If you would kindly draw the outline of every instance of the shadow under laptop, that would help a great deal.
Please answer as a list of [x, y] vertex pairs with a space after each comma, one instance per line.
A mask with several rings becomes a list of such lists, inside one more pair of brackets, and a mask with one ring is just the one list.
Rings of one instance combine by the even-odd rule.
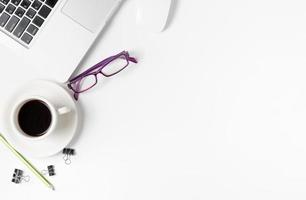
[[169, 14], [166, 24], [164, 31], [165, 30], [169, 27], [170, 27], [173, 22], [173, 18], [174, 19], [177, 12], [178, 4], [179, 4], [179, 0], [172, 0], [172, 3], [170, 9]]

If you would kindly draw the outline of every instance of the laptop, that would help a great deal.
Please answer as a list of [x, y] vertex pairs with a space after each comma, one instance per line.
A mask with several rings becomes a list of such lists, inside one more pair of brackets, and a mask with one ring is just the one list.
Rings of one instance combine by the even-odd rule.
[[9, 48], [16, 55], [16, 59], [24, 60], [31, 65], [43, 72], [48, 73], [50, 78], [53, 76], [55, 80], [66, 81], [74, 70], [79, 64], [99, 34], [120, 5], [123, 0], [0, 0], [0, 48], [1, 56], [4, 57], [5, 48]]

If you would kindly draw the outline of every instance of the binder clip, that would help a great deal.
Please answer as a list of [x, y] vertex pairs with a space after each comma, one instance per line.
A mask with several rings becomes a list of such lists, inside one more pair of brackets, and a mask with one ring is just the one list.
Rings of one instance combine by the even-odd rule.
[[49, 165], [48, 167], [47, 165], [47, 170], [43, 170], [42, 173], [44, 175], [55, 176], [56, 174], [55, 175], [54, 165]]
[[63, 158], [65, 162], [65, 164], [70, 165], [71, 163], [71, 159], [69, 158], [73, 155], [75, 155], [75, 150], [70, 148], [64, 148], [62, 152], [64, 154]]
[[25, 176], [23, 175], [24, 173], [23, 171], [19, 169], [15, 169], [14, 172], [12, 180], [12, 182], [16, 184], [20, 184], [22, 181], [29, 182], [30, 178], [29, 176]]

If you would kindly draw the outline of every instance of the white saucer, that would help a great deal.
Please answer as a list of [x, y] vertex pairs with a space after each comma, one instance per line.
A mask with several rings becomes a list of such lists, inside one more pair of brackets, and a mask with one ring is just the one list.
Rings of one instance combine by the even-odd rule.
[[[35, 80], [24, 86], [13, 96], [11, 100], [8, 104], [5, 118], [7, 127], [7, 131], [8, 132], [4, 133], [15, 148], [23, 154], [34, 157], [45, 157], [53, 155], [59, 152], [69, 144], [75, 135], [78, 130], [79, 120], [79, 111], [76, 102], [68, 91], [65, 85], [50, 81], [42, 80]], [[13, 129], [10, 124], [10, 114], [12, 110], [14, 103], [18, 102], [18, 100], [23, 98], [26, 96], [39, 96], [43, 97], [51, 102], [55, 105], [62, 106], [64, 105], [71, 109], [70, 113], [59, 121], [59, 125], [57, 129], [52, 133], [45, 138], [40, 140], [29, 140], [25, 139], [12, 130]]]

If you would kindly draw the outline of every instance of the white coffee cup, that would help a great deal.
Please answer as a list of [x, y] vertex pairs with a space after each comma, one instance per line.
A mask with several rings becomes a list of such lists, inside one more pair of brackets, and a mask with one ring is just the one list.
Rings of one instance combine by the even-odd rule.
[[[60, 118], [64, 115], [68, 114], [71, 110], [71, 109], [65, 106], [56, 107], [54, 104], [45, 98], [38, 96], [28, 96], [18, 101], [13, 107], [11, 115], [11, 125], [15, 132], [21, 137], [32, 140], [40, 140], [45, 138], [52, 134], [57, 127], [59, 123]], [[39, 134], [39, 136], [34, 135], [30, 133], [26, 133], [26, 132], [22, 130], [21, 125], [20, 127], [21, 122], [19, 122], [19, 115], [20, 111], [26, 104], [35, 100], [38, 101], [43, 104], [47, 107], [50, 113], [51, 117], [51, 121], [47, 129], [43, 132]]]

